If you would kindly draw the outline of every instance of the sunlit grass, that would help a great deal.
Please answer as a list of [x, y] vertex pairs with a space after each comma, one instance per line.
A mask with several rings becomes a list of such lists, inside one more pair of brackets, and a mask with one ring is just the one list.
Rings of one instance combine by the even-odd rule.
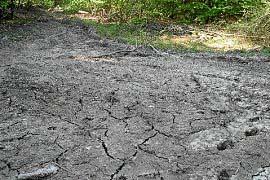
[[135, 44], [140, 45], [152, 45], [158, 48], [163, 49], [170, 49], [184, 51], [192, 51], [199, 52], [203, 51], [220, 52], [236, 51], [241, 52], [256, 52], [260, 51], [264, 48], [257, 45], [251, 41], [243, 35], [234, 33], [230, 33], [226, 31], [217, 29], [209, 31], [207, 30], [196, 28], [193, 31], [191, 35], [186, 35], [180, 36], [174, 35], [170, 33], [163, 33], [149, 32], [139, 26], [132, 24], [106, 23], [98, 22], [97, 19], [92, 18], [88, 18], [83, 20], [86, 24], [91, 25], [97, 28], [98, 33], [103, 37], [115, 39], [129, 43], [135, 45]]

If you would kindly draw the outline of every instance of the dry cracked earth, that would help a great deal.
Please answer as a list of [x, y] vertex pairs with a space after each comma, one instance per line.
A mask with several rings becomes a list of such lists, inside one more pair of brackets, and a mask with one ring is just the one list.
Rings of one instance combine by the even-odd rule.
[[201, 54], [173, 54], [159, 55], [154, 51], [143, 47], [135, 48], [127, 45], [98, 37], [92, 28], [63, 19], [42, 19], [22, 27], [13, 27], [10, 31], [21, 31], [25, 33], [23, 40], [11, 43], [8, 36], [1, 35], [0, 44], [0, 180], [16, 179], [18, 174], [31, 171], [49, 164], [56, 164], [59, 168], [58, 172], [44, 179], [54, 180], [221, 180], [270, 180], [270, 65], [268, 57], [248, 58]]

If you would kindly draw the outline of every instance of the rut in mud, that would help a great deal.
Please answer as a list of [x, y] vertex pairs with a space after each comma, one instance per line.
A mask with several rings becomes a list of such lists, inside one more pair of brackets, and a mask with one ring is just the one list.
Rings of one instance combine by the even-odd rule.
[[[131, 46], [100, 38], [95, 34], [93, 29], [63, 20], [48, 19], [23, 27], [22, 31], [29, 32], [23, 41], [13, 44], [8, 43], [8, 39], [1, 37], [0, 50], [0, 179], [14, 179], [18, 174], [51, 164], [55, 164], [60, 167], [57, 173], [47, 179], [135, 180], [153, 179], [158, 180], [227, 180], [231, 179], [240, 180], [270, 178], [270, 63], [262, 60], [220, 56], [179, 54], [161, 56], [146, 48], [133, 49]], [[108, 56], [98, 56], [117, 51], [122, 51]]]

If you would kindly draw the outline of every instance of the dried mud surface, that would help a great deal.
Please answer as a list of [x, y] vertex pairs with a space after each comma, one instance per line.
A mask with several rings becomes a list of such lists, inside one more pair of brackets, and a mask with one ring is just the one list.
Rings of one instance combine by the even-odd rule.
[[7, 38], [2, 37], [0, 45], [0, 180], [16, 179], [17, 174], [53, 163], [60, 167], [58, 173], [46, 179], [85, 180], [196, 180], [225, 180], [270, 179], [270, 64], [262, 58], [249, 59], [233, 57], [179, 54], [160, 56], [148, 49], [140, 48], [128, 53], [120, 53], [107, 57], [93, 57], [99, 55], [121, 50], [134, 48], [127, 45], [99, 38], [91, 28], [64, 20], [58, 20], [49, 18], [27, 25], [19, 30], [30, 33], [23, 40], [16, 43], [9, 43]]

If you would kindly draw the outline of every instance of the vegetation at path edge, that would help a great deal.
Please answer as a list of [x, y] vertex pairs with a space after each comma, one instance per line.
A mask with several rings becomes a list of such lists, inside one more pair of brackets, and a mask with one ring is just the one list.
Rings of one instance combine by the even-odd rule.
[[[232, 50], [229, 46], [234, 46], [237, 50], [246, 49], [253, 49], [257, 50], [259, 45], [261, 49], [270, 49], [270, 1], [268, 0], [2, 0], [0, 3], [0, 19], [9, 19], [13, 17], [13, 12], [18, 8], [24, 8], [29, 9], [34, 6], [61, 10], [71, 15], [78, 13], [80, 11], [87, 11], [91, 17], [95, 17], [98, 21], [84, 19], [84, 23], [96, 26], [100, 34], [111, 38], [120, 38], [130, 43], [137, 44], [145, 44], [150, 43], [161, 48], [169, 48], [199, 50], [211, 50], [215, 49]], [[185, 24], [194, 27], [191, 33], [200, 36], [178, 36], [161, 28], [158, 32], [149, 31], [144, 27], [152, 23], [167, 26], [172, 24], [177, 26]], [[220, 43], [225, 45], [215, 46]], [[251, 47], [252, 42], [255, 46]], [[121, 37], [118, 35], [121, 31]], [[203, 29], [208, 31], [200, 31]]]

